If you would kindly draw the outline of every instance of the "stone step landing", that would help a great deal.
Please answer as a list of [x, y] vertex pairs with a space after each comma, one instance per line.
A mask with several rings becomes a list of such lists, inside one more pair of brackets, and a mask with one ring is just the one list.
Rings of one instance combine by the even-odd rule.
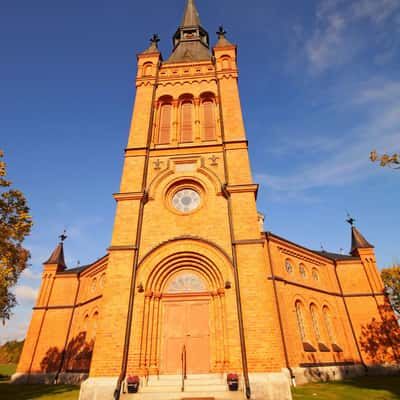
[[244, 398], [243, 392], [240, 390], [236, 392], [229, 391], [227, 386], [225, 374], [195, 374], [189, 375], [185, 381], [184, 391], [181, 390], [182, 383], [182, 379], [181, 375], [171, 375], [149, 376], [148, 379], [142, 379], [140, 385], [138, 393], [135, 394], [123, 393], [120, 399], [131, 400], [240, 400]]

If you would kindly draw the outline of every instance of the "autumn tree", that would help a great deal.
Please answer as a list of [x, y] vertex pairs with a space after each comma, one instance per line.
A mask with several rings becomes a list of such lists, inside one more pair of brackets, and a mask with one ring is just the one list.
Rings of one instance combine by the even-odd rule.
[[400, 169], [400, 153], [395, 153], [392, 155], [386, 154], [378, 155], [376, 151], [375, 150], [370, 153], [370, 159], [373, 163], [374, 162], [378, 161], [382, 167], [388, 166], [389, 167], [395, 169]]
[[394, 266], [382, 269], [381, 272], [381, 276], [385, 287], [389, 296], [389, 298], [393, 308], [398, 315], [400, 315], [400, 265], [394, 265]]
[[31, 230], [32, 222], [26, 199], [21, 191], [11, 188], [12, 182], [6, 179], [6, 165], [3, 159], [3, 153], [0, 149], [0, 320], [4, 321], [10, 318], [12, 309], [16, 304], [16, 299], [11, 290], [13, 286], [17, 283], [18, 278], [27, 265], [30, 254], [22, 245], [24, 240]]

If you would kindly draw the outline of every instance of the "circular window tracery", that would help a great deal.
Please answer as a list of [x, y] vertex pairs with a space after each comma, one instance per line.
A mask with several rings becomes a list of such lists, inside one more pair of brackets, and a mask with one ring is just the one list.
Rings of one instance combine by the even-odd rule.
[[189, 212], [194, 210], [199, 207], [201, 198], [198, 192], [189, 188], [185, 188], [178, 191], [173, 195], [172, 200], [173, 207], [177, 210], [183, 212]]

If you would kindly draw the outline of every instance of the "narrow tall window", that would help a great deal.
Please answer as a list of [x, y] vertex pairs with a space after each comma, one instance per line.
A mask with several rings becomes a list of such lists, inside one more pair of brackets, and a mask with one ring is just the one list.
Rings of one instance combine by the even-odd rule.
[[297, 301], [295, 304], [296, 315], [297, 319], [298, 327], [300, 335], [302, 342], [306, 342], [306, 336], [304, 323], [302, 311], [302, 305], [300, 301]]
[[334, 334], [330, 316], [329, 310], [327, 306], [324, 306], [323, 309], [323, 316], [327, 332], [331, 343], [336, 343], [335, 336]]
[[98, 312], [96, 311], [93, 316], [92, 333], [92, 338], [94, 339], [96, 337], [98, 322]]
[[214, 140], [216, 136], [215, 115], [215, 106], [213, 100], [204, 100], [202, 103], [203, 128], [203, 139], [206, 141], [210, 140]]
[[170, 141], [171, 124], [172, 114], [172, 105], [167, 103], [168, 104], [164, 104], [161, 106], [160, 115], [160, 123], [158, 139], [158, 144], [168, 144]]
[[181, 142], [192, 142], [193, 140], [193, 103], [188, 101], [182, 103], [181, 108]]
[[321, 337], [318, 323], [317, 312], [316, 306], [313, 304], [311, 304], [310, 309], [311, 316], [314, 333], [316, 338], [317, 342], [321, 342]]

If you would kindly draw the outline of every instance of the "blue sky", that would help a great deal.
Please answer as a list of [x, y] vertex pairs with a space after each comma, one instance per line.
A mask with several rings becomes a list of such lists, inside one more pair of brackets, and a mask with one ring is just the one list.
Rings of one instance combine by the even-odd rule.
[[[260, 184], [258, 207], [266, 216], [265, 228], [309, 248], [349, 252], [350, 230], [345, 221], [347, 210], [353, 215], [360, 230], [375, 246], [379, 267], [389, 265], [400, 258], [398, 227], [400, 223], [398, 200], [400, 193], [400, 171], [380, 168], [368, 160], [369, 152], [375, 148], [379, 153], [400, 151], [400, 2], [396, 0], [311, 0], [294, 2], [290, 0], [214, 1], [196, 0], [202, 22], [215, 44], [215, 30], [223, 23], [230, 40], [238, 45], [241, 99], [247, 131], [254, 180]], [[130, 1], [88, 0], [51, 1], [47, 0], [8, 2], [0, 0], [0, 146], [5, 152], [9, 177], [28, 199], [35, 225], [26, 245], [32, 252], [31, 268], [24, 273], [16, 290], [19, 303], [14, 316], [0, 331], [0, 341], [24, 337], [40, 280], [41, 264], [49, 255], [57, 243], [59, 235], [65, 227], [69, 236], [65, 244], [67, 264], [72, 267], [90, 262], [103, 255], [110, 242], [114, 210], [113, 192], [117, 192], [133, 103], [137, 53], [145, 49], [152, 33], [159, 32], [161, 51], [166, 58], [171, 50], [171, 38], [182, 16], [185, 0], [155, 0], [151, 3]]]

